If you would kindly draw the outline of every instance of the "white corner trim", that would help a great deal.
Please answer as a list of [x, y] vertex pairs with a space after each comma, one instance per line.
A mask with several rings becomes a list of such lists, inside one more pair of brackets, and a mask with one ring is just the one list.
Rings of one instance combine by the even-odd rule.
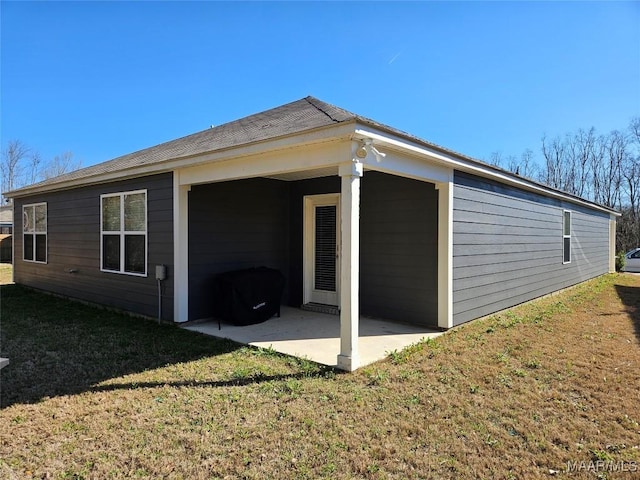
[[615, 215], [611, 215], [609, 222], [609, 273], [615, 273], [616, 253], [616, 231], [617, 223]]
[[453, 181], [436, 184], [438, 193], [438, 327], [448, 329], [453, 327]]
[[[15, 202], [11, 202], [12, 218], [13, 219], [12, 224], [12, 236], [15, 236], [17, 232], [16, 232], [15, 209]], [[12, 239], [11, 252], [13, 265], [17, 264], [16, 263], [16, 243], [15, 239]], [[11, 268], [11, 281], [15, 283], [15, 268]]]
[[174, 291], [174, 322], [183, 322], [188, 321], [189, 317], [188, 303], [189, 297], [189, 287], [188, 282], [189, 278], [188, 263], [189, 258], [188, 251], [188, 194], [191, 188], [189, 185], [180, 185], [180, 171], [173, 171], [173, 213], [174, 235], [174, 265], [173, 269]]

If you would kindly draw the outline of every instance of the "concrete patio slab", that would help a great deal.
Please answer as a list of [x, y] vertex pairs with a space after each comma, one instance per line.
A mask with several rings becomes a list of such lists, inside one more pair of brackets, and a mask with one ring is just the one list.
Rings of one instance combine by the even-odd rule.
[[6, 366], [9, 365], [9, 359], [7, 358], [0, 358], [0, 369], [1, 369]]
[[[340, 326], [339, 317], [334, 315], [300, 310], [295, 308], [282, 306], [281, 317], [275, 317], [263, 323], [247, 326], [236, 326], [223, 323], [219, 331], [217, 321], [186, 325], [182, 328], [221, 338], [226, 338], [241, 343], [264, 348], [272, 348], [278, 352], [311, 360], [318, 363], [336, 367], [340, 346]], [[444, 332], [417, 326], [361, 317], [359, 342], [360, 366], [364, 366], [385, 358], [390, 352], [404, 348], [423, 339], [437, 337]]]

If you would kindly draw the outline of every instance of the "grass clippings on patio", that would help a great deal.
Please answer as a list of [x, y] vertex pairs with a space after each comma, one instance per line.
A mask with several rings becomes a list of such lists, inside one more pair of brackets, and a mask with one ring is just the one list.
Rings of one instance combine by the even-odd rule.
[[[340, 374], [306, 361], [214, 339], [180, 329], [120, 315], [36, 293], [13, 285], [1, 288], [0, 356], [11, 357], [11, 365], [1, 371], [0, 450], [0, 478], [161, 478], [172, 479], [261, 478], [398, 478], [637, 478], [640, 459], [640, 276], [608, 275], [565, 292], [456, 329], [441, 337], [391, 354], [388, 359], [350, 374]], [[605, 465], [608, 470], [567, 472], [567, 461], [575, 465]]]

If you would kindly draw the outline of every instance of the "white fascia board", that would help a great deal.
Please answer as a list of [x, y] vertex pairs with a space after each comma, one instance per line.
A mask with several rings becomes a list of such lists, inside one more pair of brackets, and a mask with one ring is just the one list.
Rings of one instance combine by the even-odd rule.
[[366, 171], [375, 171], [433, 183], [448, 182], [452, 176], [453, 169], [439, 163], [429, 162], [425, 162], [423, 156], [422, 158], [415, 154], [411, 155], [403, 154], [397, 151], [388, 151], [382, 160], [378, 163], [370, 154], [363, 162]]
[[317, 129], [248, 144], [193, 156], [167, 160], [111, 172], [102, 173], [91, 176], [43, 186], [25, 187], [15, 191], [9, 198], [18, 198], [48, 192], [58, 191], [78, 187], [94, 185], [169, 172], [184, 168], [232, 159], [285, 150], [297, 147], [335, 141], [342, 139], [350, 139], [354, 130], [354, 122], [344, 122], [340, 124], [321, 127]]
[[384, 132], [376, 131], [370, 127], [364, 128], [358, 125], [355, 130], [354, 139], [369, 139], [374, 140], [376, 146], [380, 146], [412, 153], [457, 170], [463, 171], [511, 185], [526, 190], [560, 199], [620, 217], [621, 214], [605, 207], [583, 200], [579, 199], [550, 188], [541, 186], [527, 180], [514, 177], [505, 172], [495, 171], [478, 163], [459, 157], [452, 153], [446, 153]]

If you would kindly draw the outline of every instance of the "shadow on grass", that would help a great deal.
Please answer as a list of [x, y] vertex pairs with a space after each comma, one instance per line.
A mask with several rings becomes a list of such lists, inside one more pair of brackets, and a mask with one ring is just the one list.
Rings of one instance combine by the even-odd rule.
[[309, 377], [308, 372], [298, 372], [300, 373], [269, 375], [262, 374], [234, 379], [215, 381], [190, 381], [156, 382], [115, 383], [95, 386], [89, 389], [94, 392], [103, 392], [123, 390], [133, 390], [147, 388], [170, 387], [211, 388], [246, 386], [259, 383], [286, 380], [304, 379]]
[[640, 341], [640, 288], [621, 285], [615, 285], [616, 291], [620, 299], [625, 306], [633, 325], [636, 336]]
[[[234, 342], [215, 339], [184, 330], [172, 325], [163, 325], [36, 292], [17, 285], [0, 286], [0, 356], [9, 358], [11, 363], [0, 372], [0, 408], [14, 404], [37, 402], [43, 398], [99, 390], [95, 385], [103, 381], [129, 374], [228, 353], [243, 346]], [[238, 386], [240, 380], [220, 383]], [[247, 382], [258, 382], [266, 379], [248, 378]], [[106, 385], [103, 390], [113, 390], [119, 387]], [[121, 388], [132, 388], [123, 384]]]

